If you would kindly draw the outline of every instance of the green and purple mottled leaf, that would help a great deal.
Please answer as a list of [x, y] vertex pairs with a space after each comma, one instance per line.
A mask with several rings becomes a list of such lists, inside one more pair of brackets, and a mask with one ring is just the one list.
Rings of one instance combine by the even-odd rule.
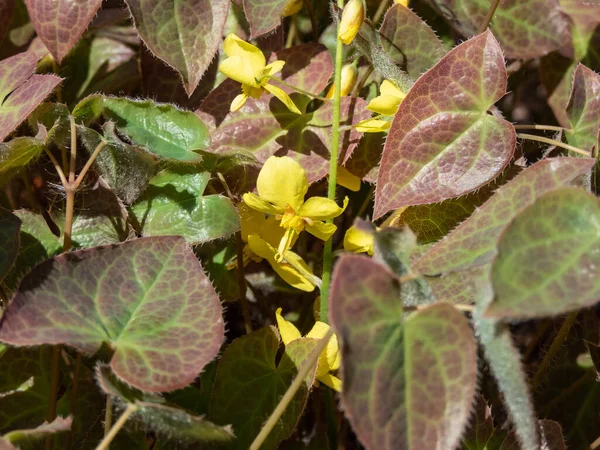
[[[299, 365], [305, 360], [316, 346], [317, 341], [313, 339], [299, 339], [288, 344], [278, 363], [277, 358], [280, 341], [278, 332], [272, 327], [266, 327], [234, 340], [225, 351], [219, 364], [210, 406], [209, 419], [220, 424], [231, 424], [236, 438], [226, 449], [247, 450], [265, 422], [277, 405], [297, 374]], [[315, 375], [314, 369], [301, 386], [285, 411], [261, 447], [264, 450], [276, 449], [279, 443], [292, 433], [304, 409]]]
[[600, 127], [600, 76], [585, 66], [580, 64], [575, 70], [570, 99], [567, 108], [567, 114], [570, 120], [571, 130], [565, 133], [569, 143], [586, 151], [591, 151], [597, 144], [597, 138]]
[[504, 318], [529, 318], [556, 315], [592, 305], [600, 300], [600, 281], [596, 275], [600, 262], [600, 206], [596, 197], [579, 188], [562, 188], [543, 195], [532, 205], [518, 214], [503, 233], [498, 242], [498, 254], [492, 265], [491, 276], [496, 300], [487, 309], [486, 316]]
[[437, 301], [455, 304], [473, 304], [475, 301], [478, 287], [481, 283], [488, 282], [489, 272], [489, 264], [458, 271], [454, 271], [435, 277], [424, 277], [428, 284], [434, 296]]
[[180, 73], [188, 95], [191, 96], [218, 49], [228, 13], [230, 0], [126, 0], [132, 14], [135, 26], [144, 42], [153, 54], [164, 61]]
[[573, 21], [576, 25], [586, 30], [593, 30], [600, 22], [600, 3], [586, 0], [559, 0], [560, 7], [564, 13], [566, 13]]
[[219, 300], [195, 256], [181, 237], [157, 237], [137, 239], [120, 244], [72, 252], [55, 257], [39, 265], [26, 276], [5, 311], [0, 327], [0, 340], [18, 346], [49, 344], [66, 344], [86, 354], [94, 354], [105, 341], [115, 349], [110, 368], [122, 379], [133, 386], [151, 392], [174, 390], [188, 385], [209, 361], [216, 356], [224, 337], [224, 327]]
[[243, 0], [244, 9], [246, 17], [249, 23], [251, 35], [250, 40], [272, 31], [281, 24], [282, 19], [281, 17], [288, 0]]
[[0, 207], [0, 280], [5, 276], [12, 266], [18, 254], [20, 245], [20, 237], [21, 221], [18, 216], [5, 209]]
[[89, 25], [101, 4], [103, 0], [89, 0], [85, 1], [71, 0], [61, 0], [49, 2], [45, 0], [25, 0], [31, 21], [38, 35], [46, 47], [58, 62], [62, 60], [76, 43]]
[[418, 16], [408, 8], [400, 4], [396, 4], [387, 11], [379, 31], [382, 45], [394, 62], [408, 72], [411, 77], [416, 80], [419, 76], [430, 68], [442, 58], [446, 52], [442, 44], [432, 29]]
[[396, 277], [370, 258], [360, 255], [343, 255], [334, 270], [331, 295], [330, 316], [331, 322], [342, 342], [343, 408], [362, 444], [369, 450], [432, 448], [452, 450], [457, 446], [469, 415], [476, 384], [477, 370], [475, 342], [467, 320], [449, 304], [434, 304], [403, 320], [403, 307], [398, 300], [401, 289]]
[[0, 42], [2, 42], [6, 34], [9, 30], [12, 18], [12, 14], [15, 6], [15, 0], [0, 0]]
[[62, 78], [52, 75], [40, 75], [34, 74], [38, 58], [32, 52], [24, 52], [0, 61], [0, 141], [4, 140], [52, 91], [60, 82]]
[[19, 174], [20, 170], [32, 162], [39, 158], [43, 151], [43, 142], [37, 139], [28, 137], [18, 137], [6, 143], [0, 143], [0, 185], [3, 185], [15, 176]]
[[[566, 46], [569, 40], [570, 32], [570, 25], [567, 17], [561, 10], [557, 0], [501, 0], [493, 18], [490, 28], [498, 40], [507, 58], [530, 59], [543, 55]], [[442, 14], [452, 27], [468, 38], [476, 34], [486, 17], [491, 3], [487, 0], [429, 0]]]
[[3, 439], [13, 444], [19, 445], [19, 447], [14, 447], [15, 450], [21, 446], [35, 441], [39, 441], [49, 435], [70, 430], [73, 419], [70, 417], [62, 418], [64, 417], [58, 417], [50, 423], [45, 422], [41, 425], [34, 429], [14, 430], [2, 436]]
[[431, 275], [483, 265], [492, 261], [498, 238], [506, 226], [518, 212], [530, 205], [540, 196], [569, 183], [579, 176], [591, 170], [595, 160], [584, 158], [552, 158], [538, 162], [526, 169], [505, 185], [499, 188], [489, 200], [445, 238], [434, 246], [418, 260], [414, 263], [413, 268], [420, 273]]
[[507, 76], [501, 49], [491, 33], [486, 32], [460, 45], [447, 54], [443, 59], [417, 81], [401, 104], [392, 124], [384, 149], [378, 177], [374, 213], [375, 220], [391, 210], [406, 206], [432, 203], [459, 196], [477, 189], [491, 180], [500, 173], [512, 157], [516, 138], [513, 126], [503, 119], [487, 113], [488, 109], [505, 94]]

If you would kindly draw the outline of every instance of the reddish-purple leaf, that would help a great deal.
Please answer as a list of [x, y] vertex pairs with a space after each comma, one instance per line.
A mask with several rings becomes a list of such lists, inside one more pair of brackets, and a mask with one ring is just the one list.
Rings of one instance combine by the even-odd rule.
[[63, 59], [79, 39], [88, 26], [102, 3], [102, 0], [89, 0], [85, 1], [73, 0], [57, 0], [53, 1], [41, 0], [25, 0], [31, 21], [38, 35], [55, 59], [59, 62]]
[[573, 21], [575, 25], [587, 31], [592, 31], [600, 22], [600, 2], [585, 0], [559, 0], [560, 7], [564, 13], [566, 13]]
[[142, 39], [153, 54], [164, 61], [180, 73], [188, 95], [191, 96], [218, 49], [228, 13], [230, 0], [127, 0], [136, 27]]
[[15, 0], [0, 0], [0, 41], [1, 43], [9, 29], [11, 23], [13, 10], [15, 5]]
[[252, 39], [272, 31], [281, 24], [281, 14], [289, 0], [243, 0], [245, 14], [250, 26], [251, 35], [250, 38]]
[[477, 377], [476, 346], [469, 324], [462, 314], [448, 304], [434, 304], [404, 319], [403, 305], [399, 300], [401, 287], [396, 278], [381, 265], [370, 258], [359, 255], [343, 255], [334, 270], [331, 294], [330, 316], [331, 322], [342, 343], [343, 407], [358, 437], [367, 450], [407, 449], [424, 449], [455, 450], [468, 418], [475, 390]]
[[140, 389], [153, 392], [173, 390], [187, 386], [209, 361], [216, 356], [224, 337], [224, 326], [219, 299], [193, 253], [182, 238], [173, 236], [136, 239], [122, 244], [100, 247], [63, 254], [41, 263], [26, 276], [6, 309], [0, 325], [0, 340], [18, 346], [49, 344], [67, 344], [87, 354], [95, 353], [104, 341], [116, 350], [111, 362], [112, 370], [126, 382]]
[[412, 265], [415, 271], [426, 274], [436, 274], [483, 265], [490, 262], [493, 256], [497, 240], [501, 232], [517, 213], [533, 203], [536, 198], [547, 192], [565, 185], [592, 168], [595, 160], [585, 158], [553, 158], [540, 161], [526, 169], [508, 183], [502, 187], [481, 207], [444, 239], [434, 246]]
[[600, 76], [585, 66], [580, 64], [575, 70], [570, 99], [567, 108], [567, 114], [569, 118], [572, 131], [565, 132], [569, 143], [584, 150], [591, 151], [597, 144], [597, 138], [600, 127]]
[[487, 113], [488, 109], [505, 94], [507, 76], [502, 51], [492, 34], [488, 31], [456, 47], [416, 82], [402, 103], [394, 119], [385, 145], [379, 172], [375, 202], [374, 218], [379, 218], [389, 210], [411, 205], [427, 204], [462, 195], [484, 185], [501, 172], [513, 155], [516, 137], [513, 125], [501, 118]]
[[0, 142], [10, 134], [52, 91], [60, 82], [62, 78], [52, 75], [33, 75], [37, 62], [37, 56], [30, 52], [24, 52], [0, 61]]
[[383, 47], [389, 54], [393, 61], [409, 73], [413, 79], [417, 79], [421, 74], [433, 66], [446, 52], [442, 44], [432, 29], [418, 16], [408, 8], [400, 4], [396, 4], [387, 11], [379, 31]]

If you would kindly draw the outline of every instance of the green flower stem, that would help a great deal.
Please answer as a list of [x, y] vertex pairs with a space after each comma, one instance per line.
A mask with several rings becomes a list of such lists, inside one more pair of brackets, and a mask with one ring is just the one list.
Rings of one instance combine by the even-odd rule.
[[493, 17], [500, 2], [500, 0], [494, 0], [493, 2], [488, 10], [486, 17], [482, 23], [478, 31], [479, 34], [483, 33], [488, 27]]
[[572, 130], [557, 126], [546, 125], [528, 124], [518, 124], [513, 126], [517, 130], [527, 130], [531, 129], [549, 131], [555, 131], [559, 132], [564, 131], [572, 131]]
[[381, 0], [380, 4], [373, 17], [372, 22], [375, 24], [377, 24], [387, 9], [389, 4], [389, 0]]
[[569, 150], [587, 157], [591, 157], [590, 153], [586, 151], [581, 149], [562, 142], [557, 140], [547, 138], [540, 136], [532, 135], [528, 134], [518, 133], [517, 136], [522, 139], [530, 140], [540, 142], [559, 147]]
[[277, 78], [278, 77], [269, 76], [268, 79], [279, 83], [304, 95], [327, 102], [331, 101], [331, 99], [316, 95], [310, 92], [289, 84], [281, 79]]
[[106, 437], [109, 433], [112, 427], [112, 422], [113, 402], [113, 398], [111, 395], [107, 395], [105, 410], [104, 431], [104, 437]]
[[[328, 198], [335, 201], [340, 133], [340, 108], [341, 86], [341, 75], [343, 59], [343, 44], [339, 38], [339, 24], [338, 22], [335, 59], [334, 86], [333, 111], [332, 124], [332, 142], [330, 152], [330, 170], [329, 175]], [[328, 324], [328, 315], [329, 291], [333, 261], [332, 242], [332, 237], [325, 241], [323, 261], [323, 270], [320, 305], [320, 320]], [[341, 10], [344, 6], [344, 0], [338, 0], [337, 5]], [[327, 222], [333, 222], [332, 219]]]
[[129, 418], [138, 408], [135, 404], [128, 404], [128, 406], [108, 433], [96, 448], [96, 450], [105, 450], [109, 449], [110, 444], [120, 430], [124, 425]]

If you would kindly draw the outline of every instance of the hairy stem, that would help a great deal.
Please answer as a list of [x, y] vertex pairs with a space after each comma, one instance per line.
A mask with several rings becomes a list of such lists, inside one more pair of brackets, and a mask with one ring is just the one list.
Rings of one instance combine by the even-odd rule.
[[269, 80], [275, 81], [279, 83], [304, 95], [327, 102], [328, 102], [332, 100], [325, 97], [319, 96], [310, 92], [289, 84], [281, 79], [280, 79], [276, 77], [268, 76]]
[[[332, 124], [332, 142], [330, 152], [330, 166], [328, 192], [328, 198], [335, 201], [340, 133], [340, 111], [341, 89], [341, 76], [343, 57], [343, 44], [339, 38], [339, 29], [340, 25], [338, 21], [336, 36], [336, 48], [335, 61], [334, 84], [333, 111]], [[320, 309], [320, 320], [328, 324], [329, 295], [329, 291], [333, 261], [332, 240], [331, 236], [325, 243], [324, 249]], [[341, 10], [344, 6], [344, 0], [338, 0], [337, 5]], [[329, 223], [334, 222], [330, 218]]]
[[494, 15], [499, 4], [500, 0], [494, 0], [489, 9], [485, 19], [480, 27], [478, 31], [479, 33], [483, 33], [488, 27]]
[[550, 131], [555, 131], [559, 132], [564, 131], [572, 131], [569, 129], [563, 128], [563, 127], [547, 125], [527, 124], [517, 124], [519, 125], [514, 125], [515, 130], [526, 130], [530, 129]]
[[[299, 368], [298, 373], [271, 415], [263, 426], [261, 430], [249, 448], [249, 450], [259, 450], [262, 445], [272, 430], [278, 422], [300, 387], [305, 381], [306, 376], [317, 363], [321, 353], [326, 347], [333, 333], [333, 329], [330, 328], [323, 338], [318, 342], [316, 346]], [[95, 450], [101, 450], [99, 448]]]
[[106, 450], [109, 448], [110, 444], [115, 437], [126, 422], [130, 417], [138, 408], [135, 404], [128, 404], [128, 406], [120, 417], [104, 438], [96, 448], [96, 450]]
[[551, 139], [545, 137], [527, 134], [519, 133], [518, 132], [517, 137], [524, 139], [540, 142], [559, 147], [569, 150], [587, 157], [590, 157], [591, 155], [589, 152], [562, 142], [557, 140]]
[[77, 190], [83, 179], [94, 162], [102, 149], [108, 143], [105, 141], [101, 141], [97, 146], [92, 154], [79, 174], [73, 184], [73, 190]]

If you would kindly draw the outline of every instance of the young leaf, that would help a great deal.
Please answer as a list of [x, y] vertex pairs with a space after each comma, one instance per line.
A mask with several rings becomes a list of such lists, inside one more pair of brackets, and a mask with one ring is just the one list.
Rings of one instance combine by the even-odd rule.
[[44, 143], [38, 139], [27, 137], [19, 137], [5, 143], [0, 143], [0, 176], [1, 178], [0, 185], [6, 183], [13, 177], [19, 174], [20, 170], [36, 160], [42, 154]]
[[37, 61], [36, 55], [31, 52], [24, 52], [0, 61], [0, 141], [2, 141], [34, 110], [36, 106], [44, 100], [60, 82], [62, 78], [52, 75], [40, 75], [34, 74]]
[[0, 280], [5, 276], [12, 266], [18, 254], [20, 245], [20, 236], [21, 220], [9, 211], [0, 207]]
[[379, 30], [382, 45], [396, 64], [401, 66], [415, 80], [442, 58], [446, 52], [442, 44], [432, 29], [418, 16], [409, 9], [401, 4], [394, 4], [387, 12]]
[[[300, 339], [287, 344], [280, 361], [276, 363], [280, 340], [277, 331], [272, 327], [266, 327], [247, 335], [243, 336], [233, 341], [225, 351], [219, 364], [210, 406], [209, 418], [217, 423], [232, 425], [236, 438], [227, 448], [233, 450], [246, 450], [250, 445], [296, 376], [299, 366], [316, 346], [317, 341], [313, 339]], [[270, 450], [277, 448], [278, 444], [292, 433], [303, 411], [315, 374], [314, 369], [302, 385], [276, 425], [260, 448]]]
[[243, 0], [244, 9], [246, 17], [249, 23], [251, 35], [249, 39], [254, 39], [257, 37], [270, 32], [280, 25], [282, 20], [281, 16], [289, 0]]
[[467, 320], [451, 306], [446, 304], [435, 304], [403, 320], [402, 304], [398, 300], [401, 290], [396, 278], [372, 259], [358, 255], [343, 255], [337, 264], [333, 277], [330, 310], [331, 323], [342, 341], [343, 407], [359, 439], [368, 450], [431, 448], [453, 450], [457, 445], [467, 421], [476, 385], [476, 345]]
[[25, 0], [31, 21], [39, 37], [55, 59], [60, 63], [66, 55], [79, 39], [88, 26], [102, 3], [102, 0], [90, 0], [83, 2], [64, 2], [58, 1], [49, 3], [44, 0]]
[[508, 183], [504, 185], [482, 206], [445, 238], [433, 247], [414, 263], [413, 268], [418, 272], [432, 275], [482, 265], [490, 262], [493, 256], [497, 240], [506, 226], [518, 212], [530, 205], [541, 195], [567, 184], [577, 177], [589, 171], [596, 162], [591, 158], [552, 158], [537, 162], [523, 171]]
[[600, 281], [596, 275], [597, 267], [600, 267], [600, 205], [596, 197], [579, 188], [562, 188], [543, 195], [531, 206], [519, 213], [502, 234], [498, 243], [498, 254], [492, 265], [491, 278], [494, 289], [495, 298], [484, 314], [488, 317], [511, 318], [529, 318], [556, 315], [592, 305], [600, 300]]
[[580, 64], [575, 70], [570, 99], [567, 108], [567, 114], [569, 118], [572, 131], [565, 132], [569, 143], [584, 150], [591, 151], [597, 144], [597, 138], [600, 127], [600, 76], [585, 66]]
[[388, 211], [404, 206], [431, 203], [462, 195], [484, 185], [500, 173], [512, 157], [516, 138], [513, 126], [503, 119], [486, 113], [488, 109], [505, 94], [507, 76], [501, 49], [489, 31], [457, 46], [417, 81], [401, 104], [392, 124], [384, 149], [378, 178], [373, 218], [379, 218]]
[[46, 145], [53, 143], [60, 148], [64, 148], [71, 143], [69, 142], [70, 134], [70, 124], [69, 119], [70, 111], [64, 104], [52, 102], [43, 102], [27, 117], [27, 121], [39, 140], [46, 134], [43, 140]]
[[[62, 418], [64, 417], [57, 417], [50, 423], [46, 422], [36, 428], [12, 431], [2, 436], [2, 439], [7, 441], [12, 444], [16, 444], [20, 446], [31, 442], [38, 441], [48, 436], [59, 432], [68, 431], [71, 429], [72, 417]], [[12, 447], [16, 449], [18, 447]]]
[[104, 341], [116, 349], [110, 366], [118, 376], [135, 387], [152, 392], [173, 390], [188, 385], [209, 361], [216, 356], [224, 336], [224, 327], [219, 300], [193, 253], [181, 237], [156, 237], [138, 239], [120, 244], [62, 254], [39, 265], [26, 276], [5, 311], [0, 328], [0, 340], [18, 346], [40, 345], [44, 343], [69, 345], [87, 354], [94, 354]]
[[172, 2], [165, 2], [161, 0], [127, 0], [135, 25], [141, 38], [153, 54], [164, 61], [180, 73], [188, 95], [191, 96], [207, 68], [210, 64], [221, 42], [223, 31], [228, 13], [230, 0], [179, 0]]
[[238, 213], [229, 199], [220, 195], [202, 195], [210, 177], [209, 172], [198, 172], [193, 169], [163, 170], [150, 180], [149, 186], [139, 199], [130, 209], [135, 225], [143, 236], [179, 235], [184, 237], [190, 245], [198, 244], [229, 236], [236, 232], [240, 228]]

